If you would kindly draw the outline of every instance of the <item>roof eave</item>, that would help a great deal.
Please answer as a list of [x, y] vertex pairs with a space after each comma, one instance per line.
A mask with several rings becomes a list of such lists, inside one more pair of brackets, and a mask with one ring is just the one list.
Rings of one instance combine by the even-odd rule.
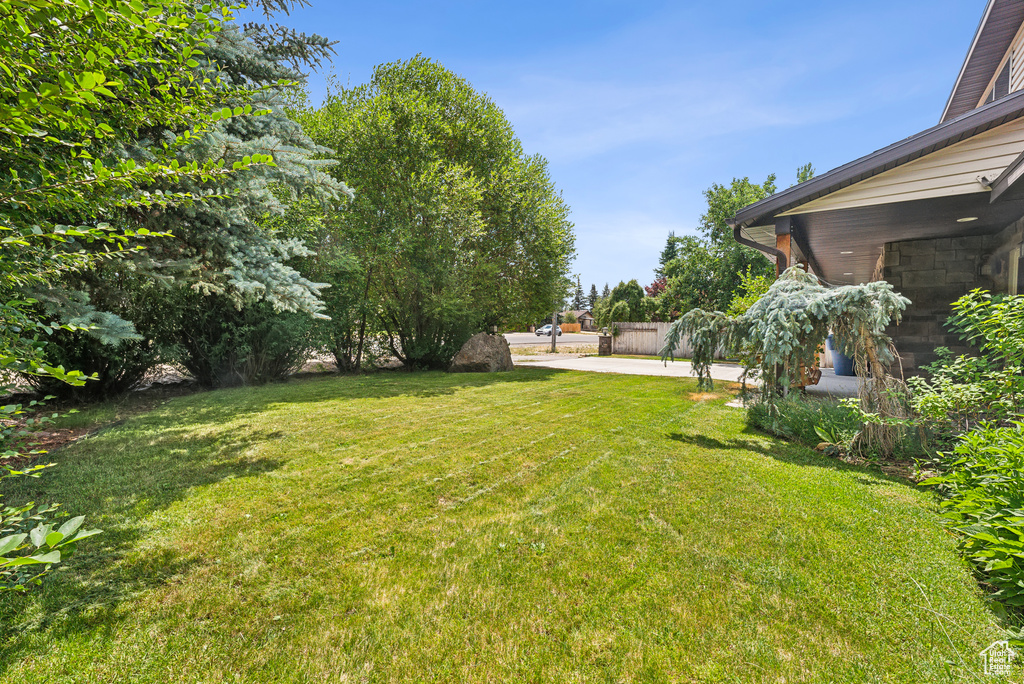
[[764, 199], [741, 210], [728, 223], [732, 226], [741, 225], [746, 226], [760, 224], [779, 214], [863, 180], [966, 139], [1024, 115], [1024, 91], [1020, 91], [910, 137]]

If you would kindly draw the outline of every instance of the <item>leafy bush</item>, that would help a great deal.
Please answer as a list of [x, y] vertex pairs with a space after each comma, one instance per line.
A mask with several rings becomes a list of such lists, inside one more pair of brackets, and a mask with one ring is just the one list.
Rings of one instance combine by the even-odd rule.
[[1002, 368], [988, 358], [965, 355], [954, 355], [948, 348], [937, 348], [939, 360], [923, 367], [928, 376], [909, 378], [908, 385], [912, 391], [912, 405], [926, 425], [945, 443], [953, 437], [966, 432], [984, 422], [993, 421], [1004, 423], [1021, 414], [1021, 401], [1024, 396], [1024, 376], [1013, 366]]
[[996, 590], [994, 597], [1009, 606], [1024, 609], [1024, 423], [1015, 422], [1007, 427], [984, 425], [963, 436], [960, 442], [951, 453], [941, 453], [931, 465], [942, 473], [924, 481], [921, 485], [933, 487], [944, 500], [940, 506], [950, 526], [963, 535], [962, 550], [986, 582]]
[[211, 296], [203, 298], [183, 319], [179, 342], [178, 360], [204, 387], [219, 387], [260, 384], [282, 380], [302, 366], [315, 346], [313, 330], [314, 320], [306, 313], [278, 312], [266, 301], [256, 302], [239, 310], [225, 298]]
[[813, 446], [824, 441], [835, 444], [849, 444], [862, 426], [849, 409], [840, 402], [832, 399], [822, 400], [801, 398], [791, 395], [775, 404], [760, 402], [751, 405], [748, 414], [748, 419], [751, 424], [771, 434]]
[[993, 422], [1006, 425], [1024, 412], [1024, 296], [993, 296], [986, 291], [974, 290], [955, 302], [947, 326], [958, 333], [964, 341], [977, 346], [982, 355], [955, 355], [946, 348], [938, 348], [939, 360], [925, 367], [926, 377], [912, 378], [907, 382], [913, 392], [912, 404], [930, 431], [938, 436], [940, 443], [946, 443], [984, 422]]
[[[42, 577], [55, 565], [64, 561], [74, 552], [77, 542], [102, 532], [99, 530], [81, 530], [85, 517], [72, 518], [57, 527], [58, 503], [38, 506], [31, 502], [20, 506], [8, 506], [3, 504], [3, 493], [0, 489], [0, 593], [11, 591], [24, 591], [30, 585], [40, 583]], [[21, 404], [0, 405], [0, 482], [20, 477], [39, 477], [39, 472], [53, 465], [33, 465], [19, 471], [13, 467], [13, 461], [42, 452], [20, 453], [13, 447], [39, 427], [51, 420], [53, 416], [32, 417], [19, 422], [14, 419], [26, 412]], [[41, 402], [32, 401], [28, 409], [39, 409]]]
[[[170, 283], [141, 272], [133, 262], [119, 260], [113, 263], [102, 263], [88, 271], [75, 275], [77, 292], [70, 295], [81, 303], [89, 318], [74, 322], [86, 329], [62, 330], [48, 337], [44, 352], [51, 363], [79, 370], [93, 379], [81, 386], [72, 386], [54, 379], [26, 374], [22, 377], [43, 394], [54, 395], [62, 399], [95, 400], [123, 394], [136, 386], [151, 369], [170, 358], [171, 350], [166, 343], [176, 329], [182, 313]], [[97, 327], [94, 321], [99, 314], [103, 327]], [[60, 297], [60, 289], [53, 296]]]
[[774, 279], [770, 274], [755, 271], [752, 266], [748, 266], [747, 271], [739, 273], [741, 293], [737, 292], [733, 297], [726, 312], [728, 316], [735, 317], [743, 315], [752, 306], [767, 293]]
[[70, 385], [50, 377], [27, 374], [23, 376], [37, 391], [63, 399], [84, 400], [95, 400], [123, 394], [139, 383], [148, 371], [156, 365], [159, 357], [155, 346], [150, 340], [125, 340], [109, 345], [103, 343], [87, 332], [60, 331], [55, 335], [46, 349], [47, 358], [53, 364], [80, 370], [92, 379], [81, 386]]
[[1024, 295], [993, 295], [987, 291], [975, 289], [952, 304], [953, 313], [948, 322], [949, 327], [960, 334], [964, 340], [979, 347], [981, 351], [1001, 367], [1020, 366], [1024, 363]]

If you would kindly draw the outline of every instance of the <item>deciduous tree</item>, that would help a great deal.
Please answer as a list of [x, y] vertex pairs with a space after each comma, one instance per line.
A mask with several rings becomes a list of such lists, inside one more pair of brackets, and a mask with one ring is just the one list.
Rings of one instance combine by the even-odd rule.
[[395, 354], [410, 367], [443, 368], [471, 334], [491, 325], [522, 326], [545, 316], [552, 302], [562, 302], [568, 290], [567, 267], [574, 252], [569, 210], [551, 181], [544, 158], [526, 155], [499, 107], [464, 80], [430, 59], [418, 57], [377, 67], [369, 84], [337, 90], [320, 108], [303, 112], [299, 119], [317, 142], [332, 149], [339, 162], [337, 170], [356, 191], [351, 206], [331, 217], [332, 239], [357, 258], [366, 314], [356, 318], [364, 325], [371, 311]]

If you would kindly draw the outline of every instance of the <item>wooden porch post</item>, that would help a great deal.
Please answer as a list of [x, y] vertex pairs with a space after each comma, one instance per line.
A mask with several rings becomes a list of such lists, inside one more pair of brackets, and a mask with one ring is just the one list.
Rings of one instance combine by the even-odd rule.
[[776, 248], [784, 254], [785, 258], [785, 263], [779, 258], [776, 265], [777, 277], [792, 263], [791, 238], [791, 217], [778, 217], [775, 222], [776, 244]]

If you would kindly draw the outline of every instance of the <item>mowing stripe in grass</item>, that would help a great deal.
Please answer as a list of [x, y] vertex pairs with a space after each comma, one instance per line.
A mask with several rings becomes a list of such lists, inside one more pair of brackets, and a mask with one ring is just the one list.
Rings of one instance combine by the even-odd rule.
[[[974, 654], [1001, 635], [925, 493], [868, 469], [852, 467], [746, 429], [742, 411], [723, 407], [727, 394], [697, 395], [693, 380], [525, 369], [498, 376], [459, 376], [431, 373], [317, 380], [184, 397], [53, 456], [61, 465], [38, 481], [17, 484], [11, 500], [55, 498], [107, 530], [34, 595], [0, 598], [0, 682], [339, 682], [343, 681], [886, 682], [913, 684], [960, 681]], [[961, 627], [942, 634], [936, 614], [955, 618]]]

